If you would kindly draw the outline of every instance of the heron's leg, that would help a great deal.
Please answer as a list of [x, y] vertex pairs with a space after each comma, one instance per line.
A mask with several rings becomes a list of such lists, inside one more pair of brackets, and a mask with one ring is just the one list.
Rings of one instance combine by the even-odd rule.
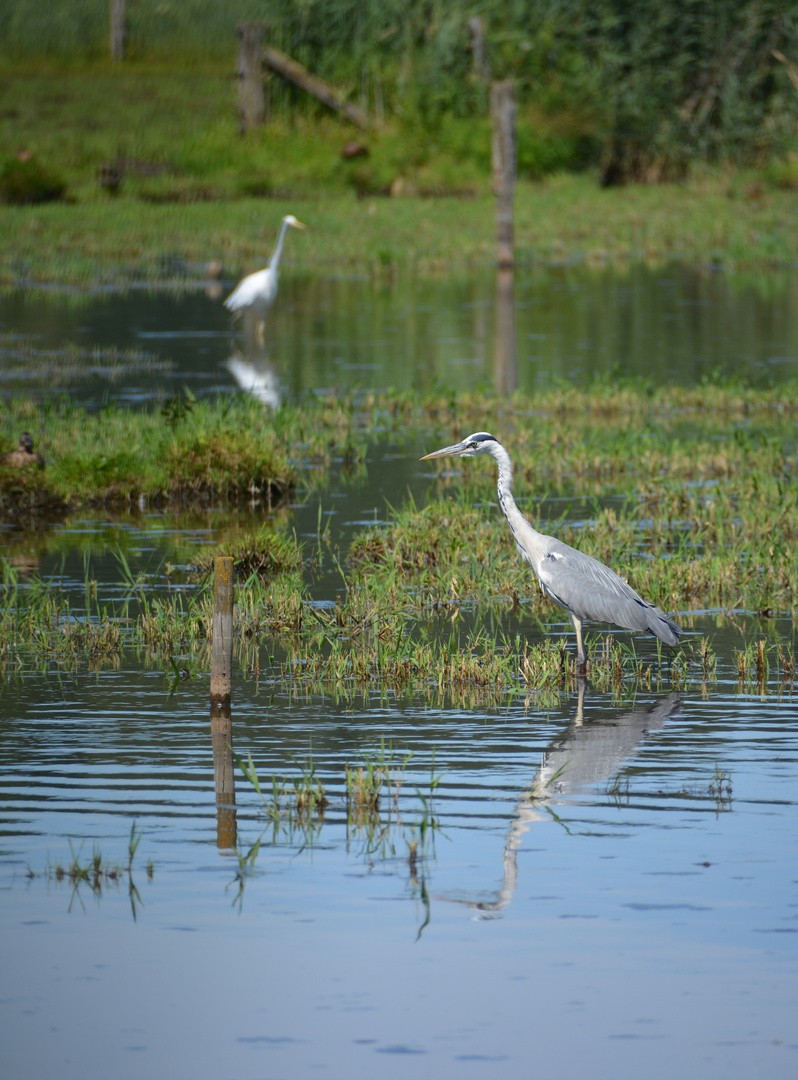
[[586, 671], [587, 659], [582, 637], [582, 626], [581, 622], [573, 613], [569, 612], [569, 616], [574, 627], [577, 643], [577, 674], [584, 675]]

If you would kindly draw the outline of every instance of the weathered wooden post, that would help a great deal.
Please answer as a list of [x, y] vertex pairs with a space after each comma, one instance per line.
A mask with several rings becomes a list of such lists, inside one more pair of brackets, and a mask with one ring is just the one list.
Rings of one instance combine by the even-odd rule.
[[499, 266], [511, 267], [514, 263], [513, 207], [517, 157], [516, 148], [516, 105], [514, 84], [510, 81], [494, 82], [491, 87], [492, 153], [493, 187], [496, 196], [497, 258]]
[[234, 582], [232, 557], [222, 557], [214, 559], [214, 601], [212, 623], [212, 647], [210, 692], [211, 706], [220, 709], [230, 705], [232, 680], [233, 612]]
[[256, 22], [241, 23], [237, 28], [238, 52], [236, 75], [239, 80], [239, 112], [242, 130], [246, 131], [261, 125], [268, 119], [266, 99], [264, 92], [262, 72], [263, 41], [267, 28], [265, 24]]
[[481, 81], [487, 83], [490, 76], [487, 54], [485, 23], [483, 18], [478, 15], [469, 19], [468, 24], [471, 34], [472, 64], [472, 75]]
[[126, 0], [109, 0], [109, 16], [110, 50], [111, 56], [114, 61], [123, 61], [124, 57], [127, 33], [126, 8]]
[[237, 834], [235, 801], [235, 768], [232, 744], [231, 702], [233, 639], [233, 607], [234, 589], [233, 558], [219, 557], [214, 560], [214, 605], [213, 609], [210, 702], [210, 718], [217, 811], [217, 846], [222, 849], [235, 847]]

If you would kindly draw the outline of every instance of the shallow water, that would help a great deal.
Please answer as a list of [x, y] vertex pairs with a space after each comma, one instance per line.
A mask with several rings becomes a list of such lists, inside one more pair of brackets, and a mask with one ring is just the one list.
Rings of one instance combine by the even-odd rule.
[[631, 267], [624, 272], [575, 266], [518, 272], [515, 279], [488, 274], [428, 280], [404, 275], [377, 284], [357, 276], [309, 276], [289, 267], [282, 275], [278, 300], [266, 321], [266, 343], [259, 341], [251, 320], [239, 325], [233, 342], [222, 300], [232, 282], [185, 282], [170, 292], [133, 287], [121, 292], [10, 292], [0, 300], [0, 394], [39, 397], [67, 391], [79, 401], [145, 403], [189, 390], [198, 396], [229, 392], [239, 387], [257, 392], [271, 404], [329, 390], [425, 390], [437, 385], [457, 390], [494, 386], [502, 392], [518, 387], [529, 391], [561, 381], [582, 383], [597, 376], [639, 376], [657, 383], [742, 376], [756, 384], [798, 375], [798, 284], [790, 274], [741, 280], [674, 265], [665, 268]]
[[[794, 699], [772, 682], [764, 695], [739, 688], [728, 657], [737, 635], [717, 632], [719, 683], [619, 701], [588, 688], [581, 707], [575, 694], [547, 712], [520, 697], [489, 713], [378, 694], [343, 702], [290, 697], [265, 679], [236, 674], [231, 738], [237, 754], [251, 753], [261, 778], [293, 776], [310, 751], [331, 803], [315, 828], [272, 827], [240, 772], [235, 775], [235, 804], [216, 802], [206, 679], [175, 682], [125, 653], [117, 670], [31, 670], [0, 688], [4, 736], [1, 744], [3, 1045], [9, 1075], [106, 1075], [86, 1060], [113, 1061], [114, 1076], [154, 1074], [257, 1076], [408, 1074], [441, 1077], [527, 1075], [530, 1061], [554, 1075], [641, 1075], [655, 1060], [685, 1076], [795, 1075], [795, 999], [798, 970], [798, 900], [794, 853], [798, 830], [798, 721]], [[397, 806], [383, 805], [383, 840], [346, 822], [343, 766], [379, 749], [381, 738], [391, 743], [399, 763], [412, 751]], [[69, 840], [125, 862], [131, 817], [143, 834], [134, 862], [135, 922], [126, 881], [94, 891], [46, 878], [47, 866], [70, 861]], [[262, 835], [262, 847], [239, 904], [231, 841], [245, 852]], [[424, 805], [418, 791], [430, 802], [438, 828], [421, 839]], [[412, 841], [421, 842], [415, 867], [407, 859]]]
[[[0, 675], [0, 1031], [7, 1075], [255, 1077], [523, 1077], [540, 1070], [551, 1076], [794, 1077], [798, 1063], [794, 1018], [798, 1001], [798, 701], [774, 669], [762, 685], [738, 682], [736, 654], [761, 637], [797, 649], [793, 621], [708, 613], [684, 618], [688, 639], [708, 636], [718, 657], [717, 677], [704, 684], [696, 673], [677, 696], [670, 692], [667, 661], [659, 685], [623, 699], [591, 687], [552, 703], [516, 692], [491, 709], [430, 695], [369, 691], [335, 698], [288, 692], [269, 667], [269, 642], [234, 671], [232, 728], [212, 735], [206, 676], [175, 679], [172, 669], [127, 649], [116, 663], [65, 664], [9, 656]], [[328, 388], [534, 386], [618, 369], [657, 380], [710, 378], [719, 367], [755, 380], [795, 376], [798, 362], [794, 284], [741, 287], [674, 268], [625, 274], [564, 268], [516, 279], [509, 324], [494, 279], [373, 285], [356, 279], [311, 280], [286, 272], [265, 348], [243, 327], [266, 392], [288, 399]], [[2, 302], [0, 392], [40, 396], [62, 389], [96, 405], [108, 398], [145, 405], [189, 386], [197, 395], [236, 388], [220, 297], [198, 292], [157, 295], [142, 290], [95, 296], [6, 296]], [[0, 535], [0, 547], [21, 569], [60, 582], [79, 614], [88, 566], [101, 602], [123, 596], [117, 547], [136, 572], [217, 539], [227, 520], [216, 511], [190, 518], [147, 512], [113, 520], [85, 514], [39, 536]], [[383, 519], [409, 490], [419, 506], [432, 496], [419, 454], [430, 447], [416, 434], [375, 443], [361, 482], [340, 483], [333, 469], [327, 489], [284, 511], [302, 539], [316, 536], [320, 511], [341, 549], [361, 524]], [[254, 790], [230, 759], [228, 744], [254, 761], [263, 782], [295, 776], [310, 754], [330, 800], [322, 822], [271, 825]], [[379, 829], [348, 821], [343, 768], [379, 754], [390, 746], [404, 779], [397, 802], [383, 798]], [[74, 889], [54, 868], [99, 851], [107, 864], [125, 863], [132, 820], [142, 834], [131, 874]], [[572, 637], [562, 620], [542, 628], [527, 618], [497, 614], [503, 632]], [[260, 838], [261, 848], [240, 895], [234, 843], [244, 855]], [[334, 597], [341, 577], [332, 565], [313, 585], [318, 601]], [[637, 654], [653, 662], [656, 643], [637, 637]], [[585, 508], [574, 498], [568, 520], [579, 520]], [[99, 347], [92, 374], [84, 354]]]

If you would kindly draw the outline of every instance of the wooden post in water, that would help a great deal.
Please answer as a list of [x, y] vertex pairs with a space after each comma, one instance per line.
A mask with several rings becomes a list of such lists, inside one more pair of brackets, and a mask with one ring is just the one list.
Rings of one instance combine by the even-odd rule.
[[217, 811], [217, 844], [220, 849], [235, 848], [237, 831], [236, 826], [234, 767], [232, 744], [231, 699], [232, 678], [234, 581], [233, 562], [232, 557], [217, 557], [214, 561], [214, 601], [212, 623], [212, 643], [210, 697], [210, 716]]
[[261, 126], [267, 119], [267, 105], [264, 91], [262, 74], [263, 40], [267, 27], [263, 23], [250, 22], [241, 24], [237, 27], [238, 47], [236, 75], [239, 80], [239, 110], [242, 132]]
[[219, 709], [230, 706], [232, 678], [233, 612], [234, 583], [233, 576], [233, 557], [217, 557], [214, 561], [214, 601], [212, 623], [212, 649], [210, 691], [211, 707]]
[[109, 28], [111, 57], [115, 62], [124, 60], [125, 47], [127, 34], [126, 7], [126, 0], [109, 0]]
[[516, 106], [514, 84], [510, 81], [494, 82], [491, 87], [492, 146], [493, 189], [496, 196], [497, 260], [500, 267], [509, 267], [514, 265], [514, 250], [513, 207], [517, 157], [516, 148]]

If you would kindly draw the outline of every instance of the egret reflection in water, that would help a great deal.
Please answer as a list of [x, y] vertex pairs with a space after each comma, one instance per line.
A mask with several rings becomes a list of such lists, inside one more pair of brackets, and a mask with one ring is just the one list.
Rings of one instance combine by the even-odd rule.
[[543, 821], [555, 804], [564, 804], [601, 784], [607, 784], [624, 764], [637, 752], [650, 734], [658, 730], [677, 715], [680, 705], [680, 695], [674, 691], [652, 706], [638, 707], [615, 715], [586, 718], [584, 704], [586, 680], [579, 679], [576, 712], [565, 732], [544, 752], [541, 763], [531, 783], [517, 803], [514, 818], [506, 835], [503, 852], [502, 884], [489, 899], [458, 898], [450, 895], [440, 898], [464, 904], [479, 911], [478, 918], [494, 918], [510, 904], [516, 889], [518, 875], [517, 854], [524, 836], [535, 823]]
[[260, 356], [248, 356], [239, 350], [234, 350], [225, 363], [239, 387], [263, 403], [277, 410], [281, 402], [280, 384], [276, 368], [264, 351]]
[[241, 389], [272, 408], [277, 409], [281, 403], [280, 383], [276, 367], [269, 357], [265, 329], [265, 312], [253, 308], [243, 309], [242, 316], [243, 333], [240, 348], [233, 339], [231, 354], [224, 363]]

